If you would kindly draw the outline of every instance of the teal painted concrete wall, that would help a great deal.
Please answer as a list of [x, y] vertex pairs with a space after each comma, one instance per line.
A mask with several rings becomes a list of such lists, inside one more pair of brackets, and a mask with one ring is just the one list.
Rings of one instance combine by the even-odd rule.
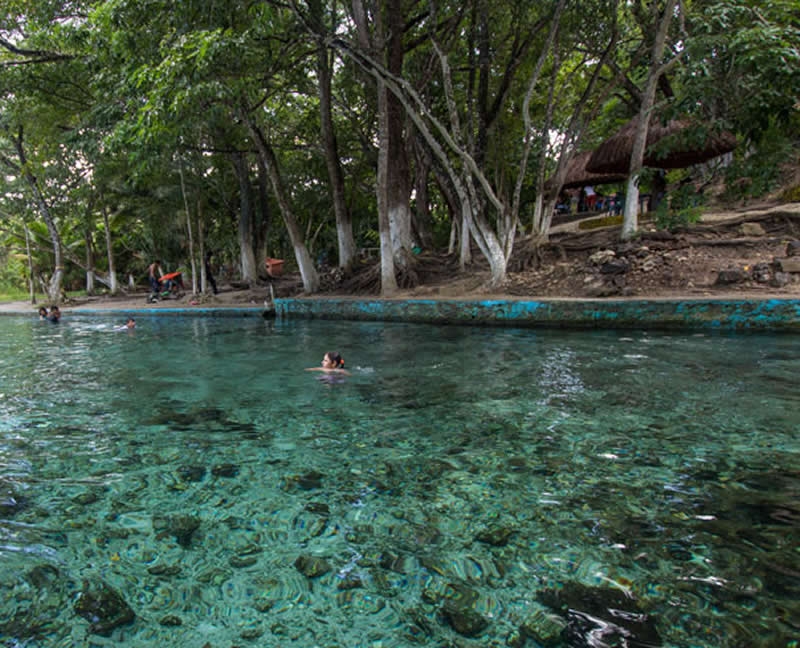
[[651, 301], [561, 300], [533, 301], [503, 300], [367, 300], [345, 299], [280, 299], [275, 301], [277, 316], [283, 318], [310, 318], [465, 324], [503, 325], [531, 327], [618, 328], [714, 328], [730, 330], [783, 330], [800, 331], [800, 300], [655, 300]]

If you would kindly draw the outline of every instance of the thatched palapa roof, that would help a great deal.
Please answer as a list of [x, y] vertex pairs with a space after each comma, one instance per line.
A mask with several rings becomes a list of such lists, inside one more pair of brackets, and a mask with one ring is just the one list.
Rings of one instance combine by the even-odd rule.
[[[713, 131], [710, 126], [686, 120], [672, 120], [664, 124], [654, 118], [649, 125], [644, 162], [644, 166], [665, 169], [683, 168], [703, 162], [734, 150], [737, 143], [734, 135], [726, 131], [718, 132]], [[597, 148], [591, 156], [586, 165], [587, 170], [596, 173], [628, 173], [630, 166], [630, 159], [638, 120], [634, 118]]]
[[[588, 162], [593, 153], [592, 151], [584, 151], [574, 155], [568, 164], [564, 182], [561, 188], [577, 188], [589, 185], [600, 185], [625, 181], [627, 173], [614, 173], [610, 174], [600, 173], [591, 173], [585, 168]], [[546, 188], [551, 189], [555, 178], [550, 177], [545, 183]]]

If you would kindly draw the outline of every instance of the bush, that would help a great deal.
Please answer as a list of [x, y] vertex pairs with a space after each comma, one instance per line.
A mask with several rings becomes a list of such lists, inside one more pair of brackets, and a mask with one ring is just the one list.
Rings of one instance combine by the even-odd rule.
[[786, 137], [785, 133], [772, 124], [763, 135], [761, 139], [754, 148], [741, 155], [737, 156], [727, 170], [725, 179], [726, 189], [730, 197], [735, 200], [744, 200], [763, 196], [774, 189], [780, 183], [782, 165], [790, 159], [794, 148], [791, 139]]
[[702, 215], [703, 195], [698, 193], [691, 182], [680, 186], [671, 192], [668, 200], [661, 201], [654, 214], [654, 221], [658, 229], [672, 230], [680, 227], [699, 222]]

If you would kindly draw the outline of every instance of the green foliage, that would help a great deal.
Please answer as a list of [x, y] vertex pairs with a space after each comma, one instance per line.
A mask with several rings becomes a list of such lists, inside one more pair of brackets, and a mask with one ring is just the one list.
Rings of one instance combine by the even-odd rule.
[[698, 194], [693, 183], [688, 182], [680, 185], [669, 193], [666, 199], [661, 201], [654, 213], [654, 223], [658, 229], [672, 230], [698, 222], [702, 216], [702, 206], [704, 202], [702, 194]]
[[793, 142], [787, 138], [776, 121], [772, 120], [768, 127], [752, 150], [737, 154], [733, 162], [727, 169], [725, 179], [727, 195], [732, 200], [744, 200], [762, 196], [775, 189], [781, 179], [781, 166], [791, 158], [794, 148]]
[[790, 187], [781, 192], [780, 200], [786, 202], [800, 202], [800, 185], [796, 185], [791, 187]]

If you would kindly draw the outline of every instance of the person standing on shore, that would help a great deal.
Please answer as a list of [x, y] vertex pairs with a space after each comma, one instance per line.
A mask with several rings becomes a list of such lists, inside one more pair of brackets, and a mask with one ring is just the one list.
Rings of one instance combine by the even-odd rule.
[[213, 256], [213, 251], [208, 250], [205, 255], [204, 263], [205, 269], [206, 278], [212, 288], [214, 295], [218, 294], [217, 284], [213, 276], [211, 264], [211, 259]]
[[160, 291], [160, 284], [159, 280], [164, 274], [159, 260], [155, 260], [148, 268], [148, 277], [151, 289], [151, 292], [157, 295]]

